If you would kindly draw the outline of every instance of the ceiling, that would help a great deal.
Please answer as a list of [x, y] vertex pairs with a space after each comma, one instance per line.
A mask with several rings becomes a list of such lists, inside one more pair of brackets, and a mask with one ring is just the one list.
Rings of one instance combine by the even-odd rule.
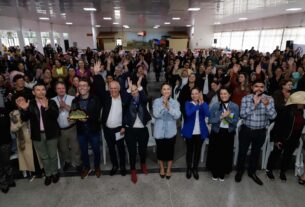
[[[299, 7], [303, 9], [297, 12], [305, 12], [305, 0], [200, 0], [106, 0], [15, 0], [0, 0], [0, 16], [20, 16], [21, 18], [35, 20], [52, 22], [56, 24], [66, 24], [66, 22], [71, 22], [77, 26], [99, 25], [103, 28], [120, 28], [124, 25], [128, 25], [131, 28], [140, 28], [144, 29], [151, 28], [155, 25], [160, 25], [161, 28], [168, 28], [186, 27], [186, 25], [198, 24], [203, 23], [212, 25], [216, 22], [221, 24], [237, 22], [240, 17], [247, 17], [248, 20], [280, 15], [293, 12], [284, 11], [285, 9]], [[86, 7], [91, 7], [96, 8], [96, 11], [90, 12], [82, 10]], [[201, 11], [187, 11], [191, 7], [200, 7]], [[39, 20], [39, 17], [48, 17], [50, 20]], [[111, 17], [113, 20], [104, 20], [103, 17]], [[172, 20], [172, 17], [180, 17], [180, 20]], [[119, 16], [114, 13], [115, 9], [119, 11]], [[164, 22], [171, 22], [165, 26]], [[113, 22], [119, 23], [115, 26]]]

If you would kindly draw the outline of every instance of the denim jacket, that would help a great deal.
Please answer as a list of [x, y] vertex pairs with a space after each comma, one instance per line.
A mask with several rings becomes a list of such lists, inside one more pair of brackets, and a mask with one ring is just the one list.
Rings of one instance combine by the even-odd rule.
[[[213, 104], [210, 109], [210, 117], [209, 122], [211, 125], [211, 130], [214, 132], [218, 133], [220, 128], [221, 121], [220, 119], [222, 112], [223, 114], [223, 109], [219, 101], [218, 103]], [[224, 119], [229, 123], [229, 132], [235, 132], [239, 118], [239, 109], [238, 105], [230, 101], [228, 105], [228, 108], [231, 112], [233, 114], [233, 118], [228, 117]]]
[[153, 116], [155, 117], [154, 130], [154, 137], [157, 139], [170, 138], [174, 137], [177, 133], [177, 129], [176, 120], [180, 118], [181, 115], [179, 103], [175, 100], [171, 98], [170, 97], [169, 104], [169, 110], [164, 107], [163, 104], [163, 97], [161, 97], [153, 101]]

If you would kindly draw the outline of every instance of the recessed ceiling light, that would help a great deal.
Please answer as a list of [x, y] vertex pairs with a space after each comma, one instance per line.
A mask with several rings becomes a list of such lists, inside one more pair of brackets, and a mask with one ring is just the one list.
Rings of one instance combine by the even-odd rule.
[[303, 9], [301, 8], [290, 8], [286, 9], [286, 11], [298, 11]]
[[96, 11], [96, 8], [83, 8], [84, 11]]
[[116, 22], [113, 22], [114, 25], [118, 25], [120, 23]]
[[165, 25], [169, 25], [171, 23], [169, 22], [164, 22]]
[[72, 25], [74, 23], [70, 22], [66, 22], [67, 25]]
[[186, 25], [186, 27], [191, 27], [193, 25]]
[[101, 25], [95, 25], [95, 27], [101, 27]]
[[192, 7], [194, 8], [188, 8], [188, 11], [199, 11], [201, 9], [197, 7]]
[[249, 19], [245, 17], [241, 17], [241, 18], [238, 19], [242, 21]]
[[152, 28], [157, 29], [161, 26], [160, 25], [156, 25]]
[[49, 18], [47, 17], [39, 17], [40, 20], [49, 20]]
[[128, 25], [123, 25], [123, 27], [127, 29], [130, 28]]
[[178, 17], [173, 17], [172, 20], [180, 20], [182, 18]]
[[217, 25], [222, 24], [220, 22], [216, 22], [213, 24]]
[[104, 20], [112, 20], [112, 18], [110, 17], [103, 17]]

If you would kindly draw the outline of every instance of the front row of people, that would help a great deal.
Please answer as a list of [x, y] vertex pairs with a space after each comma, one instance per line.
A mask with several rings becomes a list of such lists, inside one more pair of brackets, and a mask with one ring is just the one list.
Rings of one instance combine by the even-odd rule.
[[[88, 143], [92, 146], [94, 157], [94, 172], [97, 177], [101, 177], [100, 162], [100, 132], [102, 127], [109, 151], [112, 168], [109, 175], [114, 175], [120, 167], [121, 176], [126, 176], [125, 157], [125, 141], [127, 145], [130, 161], [131, 179], [133, 183], [137, 183], [136, 164], [136, 155], [139, 151], [142, 172], [147, 175], [146, 157], [147, 145], [149, 137], [147, 123], [152, 119], [147, 108], [147, 98], [141, 86], [141, 77], [135, 85], [128, 78], [128, 91], [121, 90], [119, 82], [113, 81], [109, 86], [109, 94], [103, 97], [103, 101], [90, 93], [90, 83], [86, 80], [80, 80], [78, 90], [80, 95], [76, 98], [66, 95], [64, 83], [58, 82], [56, 86], [57, 96], [51, 100], [46, 99], [46, 87], [41, 84], [36, 84], [33, 88], [34, 99], [28, 100], [22, 96], [15, 99], [23, 121], [29, 121], [32, 141], [38, 156], [42, 162], [45, 173], [45, 185], [58, 182], [59, 178], [58, 167], [58, 148], [64, 162], [64, 169], [71, 165], [80, 169], [82, 163], [81, 178], [86, 178], [91, 170], [88, 152]], [[207, 166], [211, 171], [213, 180], [223, 181], [226, 174], [232, 172], [232, 165], [234, 138], [235, 133], [239, 133], [239, 151], [235, 181], [240, 182], [245, 169], [245, 164], [249, 146], [251, 145], [251, 152], [248, 167], [248, 176], [261, 186], [263, 182], [256, 176], [256, 170], [261, 148], [265, 140], [267, 127], [271, 120], [275, 120], [272, 136], [275, 142], [275, 146], [268, 161], [267, 174], [269, 178], [274, 179], [272, 171], [281, 152], [284, 151], [284, 157], [281, 166], [281, 180], [286, 179], [285, 173], [294, 150], [297, 146], [305, 121], [302, 113], [305, 105], [305, 92], [297, 92], [291, 95], [284, 110], [277, 115], [272, 98], [264, 94], [264, 83], [258, 80], [253, 83], [252, 89], [253, 93], [244, 97], [241, 104], [241, 109], [230, 100], [232, 94], [230, 89], [224, 87], [219, 90], [219, 101], [209, 108], [203, 99], [201, 91], [197, 88], [191, 89], [191, 99], [185, 103], [185, 115], [181, 132], [187, 147], [186, 160], [187, 166], [186, 177], [199, 179], [198, 168], [202, 145], [205, 139], [209, 139]], [[154, 128], [154, 135], [157, 147], [157, 157], [160, 168], [160, 177], [170, 179], [177, 132], [177, 121], [181, 115], [179, 103], [171, 97], [171, 86], [165, 82], [161, 87], [161, 97], [154, 100], [153, 104]], [[7, 178], [5, 183], [1, 181], [1, 188], [6, 190], [14, 184], [9, 175], [9, 165], [1, 159], [1, 178]], [[76, 121], [69, 120], [69, 111], [79, 109], [86, 111], [87, 117]], [[2, 138], [0, 143], [1, 158], [6, 158], [8, 141]], [[237, 124], [240, 117], [243, 121], [240, 132], [236, 132]], [[210, 134], [206, 123], [206, 117], [211, 125]], [[1, 113], [1, 118], [5, 116], [5, 113]], [[290, 127], [283, 127], [288, 123]]]

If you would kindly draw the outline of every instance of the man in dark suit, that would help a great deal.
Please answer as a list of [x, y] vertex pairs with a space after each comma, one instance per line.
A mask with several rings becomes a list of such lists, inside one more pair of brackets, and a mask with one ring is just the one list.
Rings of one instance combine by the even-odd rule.
[[45, 179], [45, 185], [50, 185], [52, 181], [56, 184], [59, 180], [58, 165], [57, 149], [58, 138], [60, 135], [60, 129], [58, 125], [57, 120], [59, 114], [59, 110], [56, 103], [52, 100], [48, 100], [46, 97], [46, 88], [43, 84], [39, 83], [33, 87], [33, 92], [35, 99], [30, 100], [26, 101], [24, 98], [20, 97], [16, 99], [16, 104], [21, 110], [21, 118], [24, 122], [30, 120], [31, 130], [31, 136], [33, 143], [38, 155], [42, 160], [45, 171], [46, 178]]
[[[103, 107], [102, 118], [102, 122], [104, 133], [108, 148], [109, 148], [110, 158], [113, 166], [110, 175], [114, 175], [117, 171], [120, 165], [120, 172], [122, 176], [126, 176], [125, 157], [125, 151], [124, 136], [125, 130], [122, 126], [123, 118], [123, 102], [124, 98], [120, 94], [120, 84], [116, 81], [112, 81], [109, 85], [110, 96], [106, 98], [105, 103]], [[116, 150], [116, 145], [119, 153], [120, 162], [118, 162]]]

